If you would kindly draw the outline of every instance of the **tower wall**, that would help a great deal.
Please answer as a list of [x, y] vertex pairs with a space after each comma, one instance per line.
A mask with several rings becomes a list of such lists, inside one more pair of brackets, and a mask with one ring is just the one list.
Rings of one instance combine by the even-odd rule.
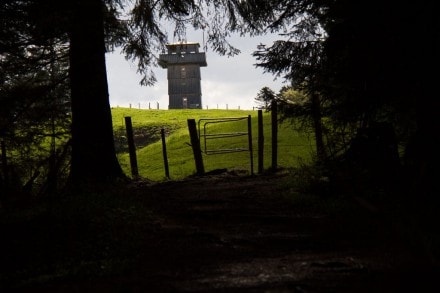
[[201, 78], [200, 67], [203, 66], [207, 66], [205, 53], [198, 52], [199, 43], [185, 43], [183, 44], [173, 44], [167, 45], [168, 50], [168, 54], [161, 54], [159, 60], [159, 65], [162, 67], [167, 69], [169, 104], [169, 109], [196, 108], [202, 108]]

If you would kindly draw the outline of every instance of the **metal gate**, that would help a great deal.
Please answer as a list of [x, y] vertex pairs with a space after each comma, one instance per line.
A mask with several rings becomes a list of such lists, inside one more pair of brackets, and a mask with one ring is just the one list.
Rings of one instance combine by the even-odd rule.
[[[199, 140], [202, 141], [203, 139], [203, 151], [206, 155], [219, 154], [242, 152], [249, 151], [250, 155], [251, 174], [253, 174], [253, 156], [251, 122], [251, 116], [249, 115], [246, 117], [241, 117], [219, 118], [207, 118], [199, 119], [198, 124], [198, 130]], [[207, 142], [208, 140], [219, 139], [223, 139], [235, 137], [239, 137], [241, 136], [248, 136], [248, 141], [247, 146], [232, 148], [209, 149]], [[242, 121], [247, 119], [247, 131], [238, 132], [216, 133], [210, 133], [208, 130], [208, 125], [221, 123]]]

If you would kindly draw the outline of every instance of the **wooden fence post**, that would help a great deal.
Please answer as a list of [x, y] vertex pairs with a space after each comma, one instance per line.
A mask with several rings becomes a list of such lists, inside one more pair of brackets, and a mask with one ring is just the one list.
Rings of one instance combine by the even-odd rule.
[[262, 174], [264, 170], [264, 139], [263, 124], [263, 120], [262, 109], [258, 110], [258, 174]]
[[251, 115], [248, 115], [248, 139], [249, 145], [250, 159], [250, 163], [251, 175], [254, 175], [254, 170], [253, 153], [252, 135], [252, 128]]
[[136, 178], [139, 176], [137, 162], [136, 154], [136, 150], [134, 142], [133, 131], [131, 117], [125, 117], [126, 130], [128, 143], [130, 160], [131, 172], [133, 177]]
[[276, 100], [273, 100], [271, 104], [271, 114], [272, 134], [272, 171], [276, 171], [277, 169], [277, 157], [278, 143], [277, 145], [278, 137], [278, 132], [277, 115], [278, 117], [277, 110], [277, 104]]
[[161, 133], [162, 147], [164, 163], [165, 170], [165, 174], [167, 178], [170, 178], [169, 171], [168, 161], [167, 156], [166, 144], [165, 139], [165, 131], [163, 127], [161, 130]]
[[201, 149], [200, 146], [200, 142], [198, 137], [196, 124], [195, 119], [189, 119], [187, 120], [189, 132], [191, 144], [194, 156], [196, 167], [196, 171], [197, 175], [202, 175], [205, 173], [204, 168]]

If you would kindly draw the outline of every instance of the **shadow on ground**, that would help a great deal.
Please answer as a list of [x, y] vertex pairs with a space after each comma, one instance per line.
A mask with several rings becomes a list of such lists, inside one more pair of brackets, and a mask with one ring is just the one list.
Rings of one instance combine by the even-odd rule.
[[[440, 292], [437, 282], [439, 274], [426, 253], [405, 238], [387, 214], [368, 209], [349, 198], [335, 200], [321, 199], [327, 203], [316, 205], [316, 198], [308, 204], [292, 198], [295, 193], [289, 186], [285, 174], [249, 177], [226, 173], [220, 175], [156, 184], [149, 182], [139, 182], [117, 192], [125, 194], [116, 201], [98, 201], [87, 216], [79, 216], [88, 208], [81, 203], [69, 222], [67, 213], [48, 212], [15, 219], [3, 217], [1, 222], [4, 233], [2, 255], [3, 291], [38, 292], [415, 292]], [[70, 205], [69, 211], [75, 210], [71, 200]]]

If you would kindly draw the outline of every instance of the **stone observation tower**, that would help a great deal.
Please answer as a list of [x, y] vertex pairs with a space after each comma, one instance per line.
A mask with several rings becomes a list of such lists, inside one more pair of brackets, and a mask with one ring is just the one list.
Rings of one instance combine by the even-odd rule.
[[200, 43], [176, 43], [167, 45], [168, 53], [159, 55], [159, 65], [167, 70], [169, 104], [168, 109], [202, 108], [201, 93], [201, 79], [200, 66], [207, 66], [206, 57], [204, 52], [199, 52]]

